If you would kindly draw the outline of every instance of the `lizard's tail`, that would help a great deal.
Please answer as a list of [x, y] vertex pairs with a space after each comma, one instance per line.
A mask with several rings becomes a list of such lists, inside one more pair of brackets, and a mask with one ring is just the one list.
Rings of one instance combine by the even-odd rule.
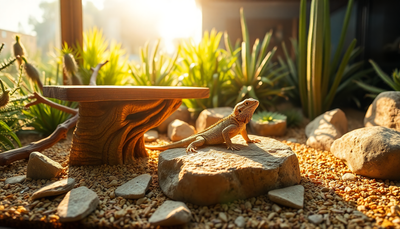
[[173, 143], [162, 146], [158, 146], [146, 145], [144, 146], [148, 149], [155, 150], [165, 150], [175, 148], [185, 148], [195, 139], [189, 138], [188, 139], [184, 139], [180, 141], [174, 142]]

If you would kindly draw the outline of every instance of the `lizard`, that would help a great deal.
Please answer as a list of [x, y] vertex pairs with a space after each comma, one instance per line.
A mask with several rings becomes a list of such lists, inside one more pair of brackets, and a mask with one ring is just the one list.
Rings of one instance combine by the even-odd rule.
[[227, 149], [236, 150], [240, 150], [239, 146], [235, 146], [230, 139], [240, 133], [247, 143], [257, 143], [261, 141], [257, 139], [251, 140], [248, 135], [246, 129], [246, 124], [250, 122], [253, 114], [259, 104], [258, 100], [250, 98], [238, 103], [234, 108], [233, 112], [228, 116], [220, 120], [216, 123], [202, 131], [198, 133], [179, 141], [163, 146], [152, 146], [146, 145], [145, 147], [149, 149], [156, 150], [163, 150], [175, 148], [181, 148], [186, 147], [186, 153], [192, 152], [195, 153], [197, 148], [204, 145], [213, 145], [225, 143], [227, 145]]

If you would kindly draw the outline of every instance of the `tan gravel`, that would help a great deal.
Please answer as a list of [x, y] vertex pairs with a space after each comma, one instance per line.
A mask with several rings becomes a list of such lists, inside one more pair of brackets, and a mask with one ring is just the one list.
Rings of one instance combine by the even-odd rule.
[[[291, 147], [298, 157], [302, 176], [301, 183], [305, 188], [305, 201], [304, 208], [300, 210], [278, 206], [268, 199], [267, 194], [254, 198], [209, 206], [198, 206], [191, 204], [187, 204], [193, 215], [189, 228], [236, 228], [235, 220], [241, 215], [244, 219], [246, 228], [377, 228], [381, 227], [394, 228], [400, 228], [400, 182], [376, 180], [356, 175], [356, 181], [343, 181], [342, 176], [346, 173], [352, 173], [346, 165], [326, 151], [318, 151], [301, 144], [305, 142], [304, 129], [304, 128], [289, 129], [287, 135], [281, 138], [276, 138]], [[64, 195], [52, 198], [31, 201], [30, 196], [37, 190], [50, 182], [46, 180], [32, 180], [28, 179], [21, 184], [5, 185], [4, 182], [8, 177], [26, 174], [27, 161], [20, 161], [7, 166], [0, 166], [0, 226], [33, 226], [53, 228], [78, 227], [146, 228], [150, 227], [148, 220], [155, 211], [167, 198], [162, 192], [158, 185], [157, 170], [157, 163], [158, 151], [149, 151], [150, 157], [136, 160], [136, 164], [123, 166], [108, 166], [68, 167], [68, 153], [71, 143], [71, 135], [67, 139], [42, 152], [47, 156], [67, 167], [58, 180], [69, 177], [75, 178], [77, 183], [76, 187], [85, 186], [96, 192], [100, 200], [98, 208], [86, 218], [78, 223], [68, 224], [60, 224], [56, 210]], [[153, 178], [146, 196], [137, 200], [128, 200], [121, 197], [116, 197], [114, 191], [120, 185], [143, 173], [149, 173]], [[307, 218], [312, 215], [321, 215], [323, 219], [321, 224], [315, 225]], [[295, 138], [301, 143], [291, 143], [284, 140], [290, 138]], [[160, 139], [155, 144], [166, 143]], [[359, 123], [354, 125], [352, 129], [359, 127]], [[165, 140], [165, 135], [160, 137]]]

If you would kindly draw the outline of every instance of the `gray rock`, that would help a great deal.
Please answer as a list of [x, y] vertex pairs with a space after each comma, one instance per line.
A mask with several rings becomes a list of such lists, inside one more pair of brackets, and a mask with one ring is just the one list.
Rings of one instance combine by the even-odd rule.
[[151, 130], [147, 131], [144, 135], [144, 138], [145, 142], [152, 142], [156, 140], [157, 138], [158, 140], [158, 132], [155, 130]]
[[189, 122], [190, 120], [190, 114], [187, 107], [186, 107], [182, 105], [156, 128], [161, 133], [165, 133], [167, 132], [169, 123], [176, 119], [181, 120], [185, 122]]
[[59, 219], [60, 222], [71, 222], [80, 220], [84, 218], [97, 208], [99, 201], [97, 194], [93, 191], [84, 186], [82, 186], [68, 192], [64, 198], [60, 203], [57, 209], [58, 214], [60, 218]]
[[191, 212], [186, 205], [183, 202], [167, 200], [153, 213], [149, 220], [149, 223], [154, 226], [169, 226], [180, 225], [188, 223], [191, 219]]
[[29, 157], [29, 159], [27, 167], [27, 174], [26, 176], [33, 179], [49, 179], [57, 177], [63, 170], [63, 168], [59, 163], [52, 160], [46, 156], [38, 152], [32, 152]]
[[152, 179], [151, 175], [147, 174], [142, 174], [132, 179], [126, 183], [120, 186], [115, 190], [115, 194], [116, 196], [120, 196], [129, 199], [138, 199], [144, 197]]
[[242, 228], [246, 227], [245, 226], [245, 218], [243, 216], [239, 216], [235, 219], [234, 223], [235, 223], [237, 227]]
[[197, 132], [200, 132], [217, 122], [221, 119], [228, 116], [232, 113], [233, 109], [234, 108], [228, 107], [221, 107], [217, 108], [209, 108], [202, 111], [196, 121], [196, 128]]
[[378, 95], [370, 106], [366, 113], [364, 120], [364, 124], [366, 127], [377, 126], [381, 126], [389, 128], [400, 131], [400, 92], [396, 91], [386, 91], [388, 92], [383, 92]]
[[227, 150], [225, 144], [202, 147], [198, 149], [198, 153], [192, 154], [186, 154], [185, 148], [179, 148], [167, 150], [159, 154], [158, 173], [159, 185], [164, 193], [171, 199], [187, 202], [199, 205], [209, 205], [219, 203], [224, 203], [239, 199], [244, 199], [261, 195], [266, 193], [270, 190], [294, 185], [300, 183], [300, 173], [298, 159], [289, 146], [270, 138], [251, 136], [249, 137], [261, 139], [261, 143], [255, 143], [247, 144], [241, 136], [235, 136], [232, 140], [233, 143], [238, 145], [241, 149], [238, 151]]
[[65, 193], [69, 191], [74, 187], [76, 183], [74, 178], [67, 178], [50, 184], [38, 190], [34, 193], [32, 194], [31, 199], [33, 200], [38, 199], [44, 197], [59, 195]]
[[353, 173], [367, 177], [379, 179], [400, 180], [400, 132], [385, 127], [377, 126], [357, 129], [346, 134], [342, 137], [336, 140], [331, 147], [331, 151], [335, 157], [344, 160]]
[[347, 181], [356, 181], [356, 176], [354, 174], [350, 173], [346, 173], [342, 176], [342, 180]]
[[339, 138], [348, 131], [348, 124], [347, 119], [343, 111], [339, 109], [333, 109], [335, 110], [328, 111], [321, 115], [316, 118], [307, 125], [305, 129], [306, 136], [308, 137], [306, 144], [311, 147], [317, 149], [329, 151], [334, 140]]
[[253, 120], [250, 121], [250, 126], [253, 133], [257, 135], [264, 136], [281, 136], [285, 134], [286, 133], [287, 125], [286, 119], [284, 120], [279, 120], [261, 123]]
[[173, 121], [168, 125], [168, 137], [173, 141], [178, 141], [188, 137], [196, 133], [195, 128], [187, 123], [183, 121], [177, 119]]
[[26, 179], [26, 175], [20, 175], [22, 176], [17, 176], [8, 178], [5, 180], [5, 184], [12, 184], [21, 183]]
[[297, 185], [293, 186], [280, 189], [273, 190], [268, 192], [268, 196], [270, 200], [281, 205], [293, 208], [299, 209], [303, 208], [304, 202], [304, 187], [300, 185]]
[[321, 224], [323, 220], [323, 216], [318, 214], [314, 214], [309, 216], [308, 215], [308, 220], [312, 223], [316, 225], [320, 224], [320, 222]]

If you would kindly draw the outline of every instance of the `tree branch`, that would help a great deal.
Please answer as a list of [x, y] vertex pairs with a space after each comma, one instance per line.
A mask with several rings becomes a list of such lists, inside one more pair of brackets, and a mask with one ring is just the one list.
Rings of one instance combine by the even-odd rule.
[[91, 85], [96, 86], [97, 84], [96, 85], [97, 76], [101, 67], [105, 65], [107, 62], [108, 64], [108, 60], [107, 60], [103, 63], [98, 64], [94, 69], [92, 66], [91, 70], [93, 71], [92, 75], [90, 79], [89, 85]]
[[61, 111], [75, 115], [78, 114], [78, 109], [75, 109], [59, 104], [47, 99], [39, 94], [35, 92], [34, 92], [32, 96], [28, 97], [31, 99], [36, 99], [36, 100], [32, 102], [25, 105], [25, 107], [29, 107], [34, 105], [42, 103], [50, 106]]

